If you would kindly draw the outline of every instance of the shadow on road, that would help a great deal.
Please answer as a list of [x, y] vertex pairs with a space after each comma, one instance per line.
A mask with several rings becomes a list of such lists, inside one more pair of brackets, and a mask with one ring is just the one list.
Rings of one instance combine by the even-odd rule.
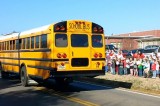
[[0, 76], [0, 90], [3, 89], [4, 89], [12, 87], [20, 86], [21, 85], [20, 82], [20, 78], [19, 80], [17, 76], [13, 76], [15, 77], [10, 77], [6, 79], [2, 79]]
[[132, 83], [124, 82], [120, 81], [116, 81], [104, 79], [92, 78], [82, 77], [84, 78], [80, 78], [77, 80], [86, 81], [92, 83], [99, 84], [105, 86], [109, 86], [113, 88], [119, 88], [120, 87], [130, 89], [132, 87]]

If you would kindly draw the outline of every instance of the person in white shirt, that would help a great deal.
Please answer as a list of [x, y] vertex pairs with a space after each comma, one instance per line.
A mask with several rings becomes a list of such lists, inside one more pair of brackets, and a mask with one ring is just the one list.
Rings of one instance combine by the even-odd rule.
[[150, 63], [148, 59], [146, 58], [145, 58], [142, 64], [143, 66], [143, 68], [144, 72], [143, 72], [145, 79], [147, 77], [148, 79], [149, 75], [150, 67]]
[[130, 73], [132, 77], [133, 75], [133, 67], [134, 69], [133, 64], [134, 66], [133, 60], [131, 57], [129, 62], [130, 68]]
[[124, 58], [121, 50], [120, 49], [117, 55], [117, 58], [120, 59]]
[[134, 58], [133, 65], [134, 63], [133, 68], [133, 74], [134, 76], [138, 76], [138, 68], [137, 63], [138, 59], [136, 58]]

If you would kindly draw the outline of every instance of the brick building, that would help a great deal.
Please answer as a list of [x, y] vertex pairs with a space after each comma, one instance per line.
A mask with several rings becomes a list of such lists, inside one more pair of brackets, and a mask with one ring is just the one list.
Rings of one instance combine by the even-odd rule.
[[112, 44], [119, 48], [128, 50], [140, 48], [143, 48], [148, 45], [160, 45], [160, 30], [149, 30], [151, 31], [135, 32], [123, 34], [119, 34], [117, 35], [107, 36], [105, 37], [106, 41], [106, 44]]

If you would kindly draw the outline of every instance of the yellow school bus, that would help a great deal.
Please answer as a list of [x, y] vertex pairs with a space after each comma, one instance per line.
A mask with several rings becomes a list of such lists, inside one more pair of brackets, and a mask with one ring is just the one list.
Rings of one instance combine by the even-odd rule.
[[105, 47], [104, 34], [103, 27], [95, 23], [83, 20], [68, 20], [36, 28], [18, 33], [14, 33], [6, 35], [0, 37], [0, 69], [2, 78], [7, 78], [11, 74], [15, 73], [20, 75], [21, 82], [23, 86], [29, 86], [29, 80], [32, 79], [39, 81], [40, 80], [45, 80], [50, 78], [54, 78], [57, 83], [64, 83], [71, 81], [72, 78], [77, 77], [83, 76], [87, 76], [91, 77], [105, 74]]

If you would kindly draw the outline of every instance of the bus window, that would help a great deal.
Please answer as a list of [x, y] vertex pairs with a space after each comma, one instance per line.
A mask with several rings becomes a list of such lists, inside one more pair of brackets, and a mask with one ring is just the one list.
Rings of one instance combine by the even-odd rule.
[[13, 40], [13, 46], [12, 50], [15, 50], [15, 40]]
[[67, 47], [68, 46], [67, 35], [65, 34], [56, 34], [55, 37], [55, 43], [56, 47]]
[[18, 39], [20, 40], [16, 40], [16, 49], [22, 49], [22, 39]]
[[39, 48], [39, 36], [36, 36], [36, 37], [35, 41], [36, 39], [35, 44], [35, 48]]
[[34, 37], [31, 37], [31, 49], [35, 48], [34, 47]]
[[13, 45], [13, 41], [10, 41], [10, 50], [12, 50]]
[[41, 35], [41, 48], [47, 48], [47, 36], [48, 35], [45, 34]]
[[72, 47], [88, 47], [88, 36], [85, 34], [72, 34], [71, 37], [71, 43]]
[[103, 45], [102, 36], [100, 35], [92, 35], [92, 47], [102, 47]]
[[22, 49], [25, 49], [25, 43], [26, 45], [25, 41], [25, 37], [24, 39], [21, 40], [23, 40]]
[[1, 41], [0, 43], [0, 51], [1, 49]]
[[30, 49], [30, 37], [26, 38], [27, 42], [26, 40], [26, 49]]
[[6, 44], [7, 49], [5, 50], [9, 50], [9, 41], [7, 41]]

